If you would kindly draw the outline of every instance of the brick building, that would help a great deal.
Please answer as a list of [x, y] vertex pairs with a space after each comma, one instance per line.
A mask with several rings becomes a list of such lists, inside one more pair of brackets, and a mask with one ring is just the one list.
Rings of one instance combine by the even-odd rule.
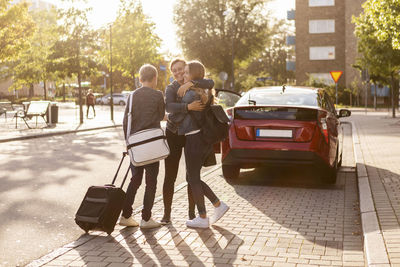
[[296, 34], [296, 54], [295, 73], [297, 85], [302, 85], [312, 77], [326, 83], [334, 83], [329, 73], [331, 71], [344, 71], [339, 81], [339, 85], [350, 87], [353, 81], [360, 82], [361, 78], [358, 70], [352, 67], [357, 56], [357, 40], [354, 34], [354, 25], [351, 21], [353, 15], [358, 16], [362, 11], [361, 5], [366, 0], [296, 0], [295, 20]]

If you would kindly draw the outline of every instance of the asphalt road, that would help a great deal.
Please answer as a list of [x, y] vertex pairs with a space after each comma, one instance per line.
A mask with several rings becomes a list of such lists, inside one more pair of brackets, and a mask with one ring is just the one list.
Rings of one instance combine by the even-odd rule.
[[[110, 183], [114, 175], [123, 151], [123, 139], [121, 128], [103, 130], [13, 142], [0, 143], [0, 266], [21, 266], [61, 246], [76, 240], [84, 232], [74, 223], [74, 215], [89, 185], [99, 185]], [[160, 168], [157, 191], [157, 196], [161, 195], [164, 172], [164, 166], [162, 161]], [[182, 158], [176, 185], [185, 181], [185, 164]], [[134, 208], [142, 205], [144, 185], [138, 191]], [[117, 185], [121, 182], [124, 173], [129, 165], [127, 157], [121, 169]], [[154, 214], [155, 218], [160, 219], [163, 214]]]

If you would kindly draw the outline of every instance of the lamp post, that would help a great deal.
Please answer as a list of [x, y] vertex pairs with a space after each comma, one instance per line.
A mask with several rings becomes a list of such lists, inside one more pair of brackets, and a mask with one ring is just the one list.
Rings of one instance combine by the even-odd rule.
[[[231, 73], [232, 77], [231, 86], [233, 91], [234, 89], [235, 84], [234, 69], [234, 63], [235, 53], [234, 42], [236, 33], [236, 29], [234, 23], [234, 18], [233, 16], [232, 25], [232, 29], [231, 48]], [[235, 13], [231, 10], [225, 10], [222, 15], [226, 17], [229, 14], [233, 14]]]
[[113, 96], [113, 90], [112, 73], [112, 24], [109, 25], [110, 29], [110, 107], [111, 117], [111, 121], [114, 121], [114, 113]]

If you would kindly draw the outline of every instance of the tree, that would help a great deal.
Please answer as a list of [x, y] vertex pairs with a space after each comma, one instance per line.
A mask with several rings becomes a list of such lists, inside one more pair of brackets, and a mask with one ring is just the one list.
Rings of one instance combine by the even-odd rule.
[[[113, 68], [121, 71], [124, 76], [129, 78], [129, 86], [135, 89], [135, 80], [136, 74], [141, 66], [146, 63], [150, 63], [155, 65], [160, 61], [160, 57], [158, 50], [161, 44], [160, 38], [154, 34], [155, 24], [143, 13], [143, 9], [140, 1], [136, 0], [121, 0], [121, 6], [116, 20], [112, 25], [112, 58]], [[106, 64], [110, 66], [110, 52], [108, 47], [102, 51]], [[107, 44], [110, 42], [110, 34], [107, 29], [104, 33], [104, 39]]]
[[392, 99], [392, 116], [395, 117], [395, 100], [398, 89], [396, 77], [400, 68], [400, 59], [399, 32], [400, 22], [398, 18], [400, 17], [400, 2], [396, 0], [383, 0], [379, 1], [369, 0], [363, 4], [363, 12], [357, 17], [353, 17], [353, 21], [356, 25], [355, 33], [358, 38], [358, 51], [363, 55], [358, 60], [358, 64], [364, 69], [368, 69], [370, 76], [385, 80], [385, 77], [387, 83], [391, 85]]
[[44, 98], [47, 98], [46, 82], [54, 77], [53, 72], [49, 67], [48, 61], [50, 50], [56, 41], [58, 36], [56, 31], [57, 27], [57, 14], [55, 9], [48, 10], [36, 10], [30, 12], [35, 23], [36, 27], [32, 37], [27, 40], [30, 44], [29, 48], [25, 49], [21, 51], [18, 59], [8, 63], [9, 67], [8, 69], [13, 80], [13, 84], [10, 89], [20, 89], [25, 86], [29, 86], [30, 89], [29, 96], [33, 96], [33, 85], [38, 83], [43, 82], [44, 86]]
[[178, 29], [177, 34], [185, 55], [189, 58], [198, 59], [204, 63], [209, 68], [215, 72], [226, 71], [229, 75], [229, 79], [234, 85], [234, 69], [242, 61], [252, 57], [265, 48], [271, 30], [268, 24], [268, 15], [265, 11], [266, 9], [265, 4], [268, 0], [249, 0], [245, 1], [239, 0], [178, 0], [174, 10], [175, 14], [174, 21]]
[[14, 60], [18, 56], [19, 52], [29, 46], [27, 40], [32, 34], [34, 30], [35, 25], [28, 13], [28, 6], [26, 3], [22, 3], [10, 5], [11, 0], [0, 0], [0, 64], [4, 64], [4, 61]]
[[[254, 86], [263, 86], [267, 83], [270, 85], [279, 85], [286, 84], [289, 79], [294, 79], [294, 72], [286, 70], [286, 61], [293, 52], [292, 48], [286, 45], [286, 36], [289, 31], [287, 27], [278, 23], [275, 27], [274, 34], [265, 45], [266, 47], [254, 57], [242, 62], [239, 66], [239, 79], [241, 88], [246, 88], [248, 89]], [[270, 80], [260, 82], [256, 80], [259, 77], [270, 77]], [[245, 84], [241, 83], [244, 78]], [[250, 84], [252, 80], [253, 85]]]
[[68, 10], [59, 10], [60, 18], [62, 25], [59, 29], [60, 33], [60, 39], [55, 44], [52, 49], [52, 53], [50, 56], [53, 68], [69, 76], [76, 75], [78, 82], [78, 87], [80, 114], [80, 123], [83, 123], [82, 90], [81, 81], [85, 78], [97, 71], [96, 51], [98, 50], [98, 36], [97, 32], [90, 29], [88, 25], [87, 12], [91, 9], [85, 9], [81, 10], [71, 6]]

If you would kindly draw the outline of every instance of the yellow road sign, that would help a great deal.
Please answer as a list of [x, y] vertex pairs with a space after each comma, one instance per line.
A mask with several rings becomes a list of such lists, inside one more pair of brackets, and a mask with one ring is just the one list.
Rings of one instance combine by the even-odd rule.
[[343, 73], [343, 71], [332, 71], [330, 72], [332, 79], [333, 79], [335, 83], [337, 83]]

